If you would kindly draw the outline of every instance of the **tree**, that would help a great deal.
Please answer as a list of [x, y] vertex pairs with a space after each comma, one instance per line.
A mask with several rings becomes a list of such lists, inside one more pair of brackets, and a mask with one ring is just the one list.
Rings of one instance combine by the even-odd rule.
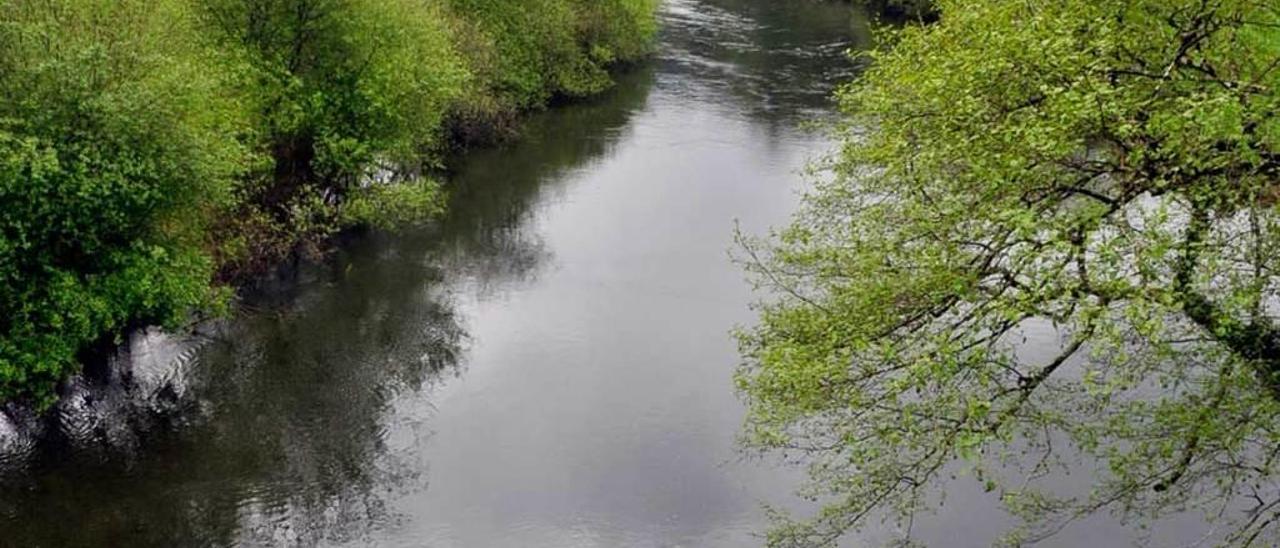
[[225, 277], [255, 273], [347, 227], [372, 225], [386, 227], [428, 217], [442, 208], [440, 186], [422, 173], [438, 168], [447, 139], [487, 133], [482, 128], [502, 116], [542, 106], [555, 94], [584, 95], [600, 92], [613, 83], [605, 68], [616, 61], [638, 57], [650, 41], [655, 9], [652, 0], [523, 0], [196, 0], [206, 29], [242, 69], [245, 100], [256, 110], [257, 147], [271, 160], [240, 188], [240, 210], [228, 217], [224, 233], [233, 235], [221, 251]]
[[[426, 217], [440, 207], [438, 184], [422, 177], [378, 177], [387, 173], [414, 174], [433, 157], [427, 152], [439, 144], [442, 125], [451, 104], [457, 100], [468, 77], [467, 68], [453, 44], [443, 2], [426, 0], [197, 0], [204, 33], [218, 42], [228, 59], [240, 69], [241, 96], [255, 113], [253, 147], [270, 160], [239, 187], [238, 211], [227, 217], [222, 232], [232, 235], [220, 258], [227, 275], [253, 273], [296, 251], [297, 246], [322, 239], [351, 224], [384, 224], [395, 218]], [[386, 178], [393, 184], [371, 184]]]
[[[760, 324], [739, 334], [744, 360], [737, 382], [751, 405], [744, 440], [749, 448], [803, 455], [812, 474], [805, 492], [827, 504], [809, 520], [783, 519], [769, 535], [775, 546], [828, 545], [877, 516], [897, 517], [909, 537], [911, 517], [937, 503], [946, 476], [960, 468], [982, 479], [1025, 524], [1007, 535], [1011, 544], [1037, 540], [1079, 517], [1105, 510], [1139, 523], [1194, 509], [1221, 523], [1218, 542], [1246, 545], [1280, 541], [1280, 486], [1275, 482], [1280, 446], [1280, 210], [1280, 6], [1269, 0], [942, 0], [938, 24], [904, 29], [863, 78], [839, 93], [847, 119], [830, 177], [813, 191], [791, 225], [770, 240], [744, 240], [748, 268], [769, 297], [760, 305]], [[1054, 493], [1043, 481], [1047, 474], [1078, 459], [1094, 464], [1094, 488], [1085, 495]], [[1033, 329], [1050, 330], [1060, 343], [1022, 348], [1019, 336]]]
[[[54, 402], [58, 384], [79, 369], [80, 359], [105, 352], [129, 329], [155, 323], [175, 327], [196, 312], [223, 309], [229, 293], [220, 284], [256, 274], [341, 229], [359, 226], [389, 227], [429, 217], [443, 209], [441, 186], [423, 173], [438, 166], [450, 129], [478, 104], [498, 111], [540, 107], [552, 94], [588, 94], [609, 85], [607, 65], [643, 55], [654, 32], [654, 0], [537, 0], [542, 12], [510, 0], [0, 0], [0, 405], [16, 400], [42, 407]], [[526, 97], [504, 96], [506, 68], [519, 69], [528, 58], [539, 61], [515, 79], [541, 85]]]
[[22, 399], [40, 404], [51, 403], [57, 383], [78, 368], [78, 353], [134, 324], [180, 322], [191, 308], [208, 302], [211, 263], [203, 252], [204, 228], [213, 214], [227, 203], [236, 177], [244, 170], [245, 151], [232, 136], [245, 131], [247, 117], [228, 91], [230, 78], [210, 48], [195, 36], [193, 16], [184, 1], [63, 0], [46, 2], [0, 2], [0, 401]]
[[613, 84], [607, 69], [617, 63], [638, 59], [650, 50], [656, 29], [656, 0], [446, 0], [451, 10], [459, 16], [455, 26], [461, 53], [466, 57], [474, 79], [472, 87], [453, 111], [454, 132], [465, 139], [492, 140], [490, 133], [509, 131], [509, 123], [500, 122], [523, 110], [544, 107], [553, 97], [581, 97], [600, 92]]

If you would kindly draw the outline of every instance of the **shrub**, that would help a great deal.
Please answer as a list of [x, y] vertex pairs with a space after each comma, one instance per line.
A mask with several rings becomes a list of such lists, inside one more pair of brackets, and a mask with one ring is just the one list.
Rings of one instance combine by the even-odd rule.
[[321, 238], [345, 226], [341, 206], [384, 166], [398, 167], [420, 162], [439, 139], [444, 116], [468, 77], [461, 57], [455, 52], [441, 5], [419, 0], [204, 0], [201, 7], [208, 29], [236, 61], [245, 65], [247, 95], [253, 97], [259, 131], [256, 146], [270, 155], [273, 166], [248, 179], [241, 190], [240, 211], [227, 218], [234, 248], [222, 250], [227, 270], [244, 271], [248, 264], [270, 264], [272, 258], [294, 251], [298, 243]]
[[455, 106], [455, 114], [463, 125], [500, 120], [513, 111], [542, 107], [555, 96], [580, 97], [600, 92], [612, 84], [606, 67], [616, 62], [634, 59], [647, 53], [656, 28], [654, 0], [449, 0], [455, 20], [455, 33], [474, 76], [473, 89]]
[[76, 354], [84, 347], [132, 323], [176, 323], [193, 307], [208, 301], [210, 261], [199, 251], [208, 214], [226, 203], [234, 176], [243, 168], [244, 152], [233, 137], [245, 130], [240, 108], [225, 86], [226, 71], [192, 33], [192, 17], [182, 2], [130, 0], [58, 0], [47, 2], [12, 1], [0, 4], [0, 394], [0, 400], [25, 397], [47, 405], [59, 380], [77, 367]]
[[221, 302], [210, 280], [228, 280], [256, 271], [343, 228], [355, 225], [389, 227], [440, 213], [442, 190], [426, 173], [437, 166], [447, 120], [468, 116], [481, 121], [544, 105], [553, 95], [585, 95], [608, 87], [607, 64], [642, 54], [653, 31], [651, 0], [10, 0], [0, 3], [0, 402], [22, 397], [42, 405], [52, 402], [58, 382], [77, 368], [79, 354], [135, 325], [180, 323], [194, 309]]

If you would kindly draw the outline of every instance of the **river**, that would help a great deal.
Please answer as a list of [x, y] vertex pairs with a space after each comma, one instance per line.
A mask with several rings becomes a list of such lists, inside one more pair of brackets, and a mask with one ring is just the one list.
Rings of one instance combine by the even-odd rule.
[[[349, 238], [330, 257], [251, 297], [236, 316], [189, 336], [155, 335], [131, 341], [128, 385], [160, 387], [144, 396], [144, 409], [166, 408], [159, 422], [104, 410], [133, 408], [111, 389], [76, 383], [42, 436], [26, 436], [0, 419], [0, 442], [21, 449], [0, 454], [0, 546], [143, 546], [712, 547], [757, 546], [767, 522], [763, 504], [812, 511], [793, 495], [803, 471], [774, 459], [747, 459], [734, 447], [744, 410], [731, 381], [739, 358], [730, 332], [753, 321], [751, 289], [730, 257], [735, 227], [755, 235], [785, 223], [807, 181], [803, 169], [833, 145], [814, 126], [833, 118], [832, 91], [858, 73], [845, 51], [868, 45], [867, 17], [839, 2], [756, 0], [666, 0], [655, 58], [621, 75], [612, 93], [531, 116], [520, 139], [496, 148], [470, 152], [452, 162], [450, 210], [445, 219], [418, 229]], [[932, 546], [987, 546], [1011, 521], [972, 478], [958, 478], [940, 512], [917, 519], [917, 540]], [[1045, 546], [1119, 546], [1133, 538], [1133, 528], [1103, 515], [1072, 526]], [[1161, 525], [1155, 545], [1182, 545], [1199, 538], [1205, 527], [1195, 518]], [[876, 524], [848, 544], [880, 545], [894, 526]], [[1082, 489], [1089, 484], [1067, 476], [1060, 485]]]
[[729, 257], [735, 224], [757, 235], [786, 221], [804, 179], [797, 173], [829, 144], [806, 123], [829, 116], [831, 91], [856, 72], [842, 52], [865, 42], [864, 26], [845, 4], [763, 0], [670, 0], [663, 6], [661, 39], [654, 59], [624, 74], [614, 92], [531, 117], [519, 141], [495, 149], [472, 152], [455, 162], [449, 217], [429, 228], [359, 237], [343, 244], [330, 261], [304, 267], [297, 279], [258, 298], [194, 350], [182, 353], [186, 408], [172, 424], [150, 429], [132, 449], [91, 446], [49, 452], [6, 486], [0, 509], [0, 546], [378, 545], [383, 546], [735, 546], [759, 544], [765, 500], [787, 505], [799, 476], [784, 468], [743, 460], [733, 445], [744, 411], [730, 380], [738, 359], [730, 330], [751, 320], [751, 289]]

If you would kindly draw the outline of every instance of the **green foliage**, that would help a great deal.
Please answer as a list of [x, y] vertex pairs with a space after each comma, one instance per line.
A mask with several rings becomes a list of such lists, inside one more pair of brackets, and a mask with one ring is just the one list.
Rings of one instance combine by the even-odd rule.
[[[439, 7], [420, 0], [205, 0], [200, 2], [209, 25], [228, 49], [244, 48], [236, 57], [250, 63], [249, 94], [257, 104], [263, 137], [277, 154], [277, 168], [310, 170], [322, 180], [350, 182], [361, 178], [378, 161], [412, 162], [434, 142], [448, 104], [459, 94], [467, 74], [452, 44]], [[281, 162], [298, 161], [297, 155], [305, 155], [309, 165], [281, 166]]]
[[200, 0], [199, 5], [207, 31], [239, 67], [241, 94], [250, 100], [256, 115], [252, 145], [270, 159], [270, 165], [250, 174], [238, 191], [237, 211], [225, 219], [221, 231], [230, 235], [219, 250], [223, 270], [230, 275], [253, 274], [302, 246], [308, 247], [365, 216], [344, 215], [346, 204], [361, 186], [384, 170], [417, 171], [439, 139], [446, 114], [470, 76], [456, 51], [440, 5], [422, 0]]
[[201, 230], [209, 213], [225, 201], [233, 178], [240, 170], [244, 151], [232, 137], [244, 129], [237, 103], [218, 92], [223, 88], [211, 53], [196, 40], [190, 15], [181, 1], [118, 1], [7, 2], [0, 5], [0, 395], [0, 401], [23, 396], [47, 404], [57, 381], [77, 367], [76, 353], [101, 337], [134, 322], [177, 322], [189, 308], [207, 300], [210, 264], [200, 251]]
[[343, 224], [351, 226], [364, 226], [385, 229], [391, 229], [434, 217], [443, 212], [444, 206], [443, 196], [440, 186], [432, 180], [420, 180], [414, 182], [393, 184], [373, 183], [355, 193], [342, 208]]
[[[938, 25], [904, 29], [864, 79], [840, 93], [849, 121], [831, 179], [810, 195], [793, 225], [769, 242], [747, 242], [750, 268], [774, 297], [761, 305], [761, 324], [741, 334], [745, 363], [737, 380], [752, 404], [746, 439], [753, 448], [797, 451], [809, 457], [812, 481], [806, 493], [830, 502], [813, 520], [779, 523], [769, 542], [779, 546], [826, 545], [880, 515], [907, 519], [936, 503], [948, 473], [960, 470], [979, 476], [1026, 524], [1009, 534], [1010, 543], [1036, 539], [1090, 512], [1107, 511], [1140, 523], [1189, 509], [1218, 520], [1218, 542], [1274, 544], [1280, 499], [1274, 450], [1280, 442], [1280, 308], [1280, 210], [1280, 7], [1264, 0], [943, 1]], [[1096, 466], [1093, 488], [1086, 493], [1056, 493], [1045, 477], [1077, 456]], [[1019, 345], [1025, 333], [1043, 333], [1031, 347]], [[1218, 511], [1257, 505], [1252, 515]]]
[[646, 53], [656, 29], [654, 15], [657, 2], [653, 0], [447, 0], [453, 11], [463, 21], [460, 25], [472, 69], [478, 80], [480, 96], [471, 101], [482, 101], [489, 95], [493, 106], [521, 109], [540, 107], [555, 95], [582, 96], [600, 92], [611, 84], [606, 68], [613, 62], [634, 59]]
[[[554, 94], [584, 95], [600, 91], [612, 82], [604, 69], [610, 63], [642, 55], [652, 34], [654, 4], [648, 0], [616, 0], [601, 3], [558, 0], [519, 2], [418, 0], [200, 0], [208, 27], [235, 59], [248, 67], [242, 85], [258, 110], [259, 147], [270, 155], [274, 166], [251, 178], [240, 190], [241, 211], [227, 219], [228, 244], [221, 249], [225, 272], [250, 272], [346, 227], [373, 221], [372, 203], [387, 204], [387, 196], [422, 197], [436, 193], [411, 178], [401, 195], [369, 183], [390, 173], [419, 173], [432, 166], [448, 119], [465, 117], [473, 124], [492, 123], [498, 114], [540, 106]], [[371, 224], [383, 226], [407, 212], [436, 210], [416, 201]]]
[[48, 405], [59, 382], [78, 368], [78, 355], [98, 343], [111, 342], [129, 327], [155, 323], [175, 325], [199, 308], [224, 306], [223, 291], [211, 288], [211, 281], [259, 269], [342, 228], [358, 225], [389, 227], [441, 212], [441, 186], [420, 175], [436, 165], [448, 120], [476, 97], [488, 97], [493, 111], [538, 107], [554, 94], [582, 95], [607, 86], [606, 65], [642, 54], [654, 29], [651, 0], [547, 0], [488, 4], [423, 0], [12, 0], [0, 3], [0, 402], [18, 398]]

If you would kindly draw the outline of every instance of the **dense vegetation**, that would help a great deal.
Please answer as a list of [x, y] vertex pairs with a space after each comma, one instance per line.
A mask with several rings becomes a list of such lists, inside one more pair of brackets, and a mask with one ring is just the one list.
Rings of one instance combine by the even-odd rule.
[[[1280, 461], [1280, 209], [1280, 6], [1271, 0], [940, 0], [938, 24], [903, 29], [866, 75], [839, 95], [848, 120], [832, 177], [813, 192], [791, 226], [770, 240], [748, 242], [749, 265], [772, 297], [761, 305], [761, 324], [741, 334], [745, 362], [738, 380], [752, 405], [746, 440], [752, 447], [801, 455], [812, 465], [808, 493], [826, 504], [811, 520], [781, 522], [769, 537], [776, 546], [833, 545], [844, 532], [892, 517], [909, 540], [914, 516], [939, 504], [953, 474], [975, 480], [1025, 522], [1006, 538], [1016, 544], [1040, 538], [1099, 510], [1141, 525], [1181, 512], [1195, 512], [1216, 523], [1207, 541], [1235, 545], [1273, 545], [1280, 540]], [[1094, 480], [1090, 487], [1060, 492], [1062, 472], [1084, 466]]]
[[449, 143], [489, 134], [521, 110], [540, 107], [556, 96], [582, 96], [609, 86], [608, 66], [643, 55], [654, 30], [654, 0], [13, 0], [0, 3], [0, 401], [19, 399], [45, 405], [53, 399], [57, 383], [78, 368], [80, 354], [100, 343], [110, 343], [131, 325], [180, 323], [194, 311], [220, 307], [226, 294], [219, 286], [272, 264], [341, 229], [359, 225], [391, 225], [438, 211], [440, 187], [426, 176]]

